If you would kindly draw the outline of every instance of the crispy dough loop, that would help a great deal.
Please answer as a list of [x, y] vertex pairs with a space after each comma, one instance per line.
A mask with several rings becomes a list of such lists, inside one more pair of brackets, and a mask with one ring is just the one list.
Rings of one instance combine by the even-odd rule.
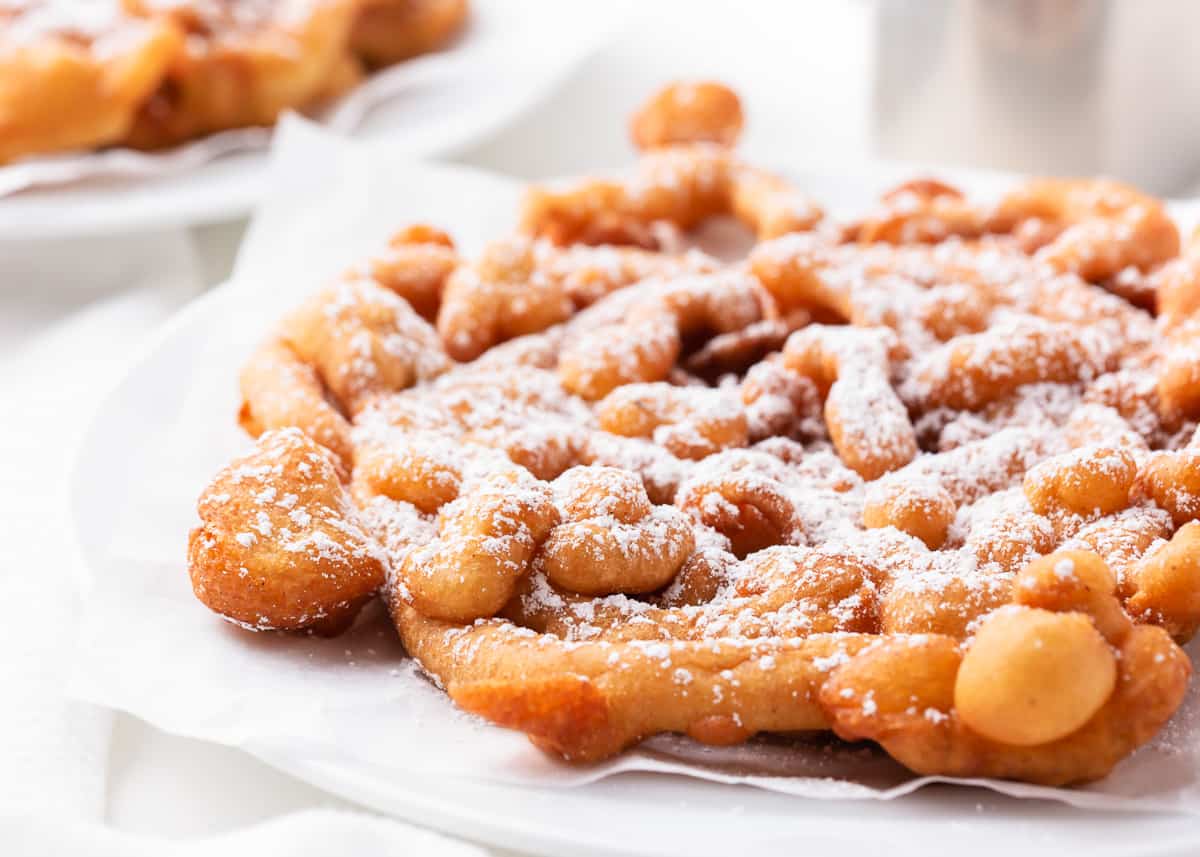
[[634, 144], [642, 151], [675, 144], [709, 142], [728, 147], [735, 146], [744, 122], [740, 100], [735, 92], [719, 82], [709, 81], [671, 83], [656, 93], [631, 117], [630, 131]]
[[783, 365], [811, 381], [825, 394], [825, 420], [834, 446], [845, 463], [866, 480], [873, 480], [910, 462], [917, 453], [916, 436], [906, 410], [890, 383], [888, 347], [894, 340], [887, 329], [861, 329], [812, 325], [793, 334], [783, 349]]
[[541, 331], [568, 318], [572, 313], [634, 283], [651, 278], [674, 278], [689, 274], [713, 273], [719, 267], [717, 261], [696, 250], [678, 254], [656, 253], [629, 247], [555, 246], [545, 241], [516, 237], [488, 244], [478, 262], [461, 265], [448, 276], [442, 293], [445, 297], [437, 313], [437, 327], [449, 353], [459, 360], [472, 360], [501, 342]]
[[1046, 382], [1065, 383], [1091, 379], [1116, 367], [1116, 356], [1111, 339], [1098, 330], [1028, 318], [1011, 324], [997, 325], [983, 333], [959, 336], [917, 361], [907, 398], [922, 408], [942, 407], [976, 410], [1011, 394], [1023, 385]]
[[726, 449], [742, 447], [748, 443], [748, 427], [745, 415], [736, 397], [724, 392], [703, 388], [683, 388], [660, 382], [651, 384], [629, 384], [615, 390], [597, 404], [596, 413], [598, 424], [603, 430], [627, 437], [651, 438], [678, 458], [699, 460]]
[[355, 463], [353, 478], [358, 493], [365, 497], [382, 496], [395, 501], [410, 503], [424, 514], [433, 514], [458, 497], [463, 483], [463, 472], [455, 456], [443, 447], [436, 444], [413, 443], [405, 446], [367, 445], [361, 449]]
[[1159, 201], [1119, 182], [1105, 180], [1039, 179], [1028, 182], [1005, 195], [989, 218], [990, 231], [1012, 232], [1029, 223], [1037, 222], [1040, 246], [1030, 248], [1035, 258], [1059, 271], [1074, 273], [1091, 282], [1103, 281], [1130, 267], [1147, 270], [1177, 255], [1181, 246], [1177, 228]]
[[[649, 735], [667, 731], [688, 732], [700, 722], [712, 730], [712, 718], [721, 718], [736, 729], [738, 741], [760, 731], [788, 731], [825, 728], [825, 720], [815, 695], [827, 673], [821, 668], [871, 643], [870, 635], [820, 634], [798, 640], [674, 642], [567, 643], [555, 637], [533, 635], [497, 620], [466, 627], [435, 621], [402, 604], [393, 604], [393, 615], [407, 650], [438, 678], [459, 705], [498, 724], [525, 731], [540, 748], [574, 762], [604, 759]], [[701, 725], [700, 735], [712, 734]]]
[[952, 494], [939, 484], [915, 484], [902, 481], [896, 481], [881, 486], [873, 491], [863, 511], [863, 526], [869, 529], [891, 526], [916, 537], [932, 549], [938, 549], [945, 541], [958, 507]]
[[491, 242], [475, 264], [460, 266], [448, 277], [437, 317], [437, 330], [448, 353], [458, 361], [472, 360], [494, 345], [521, 335], [538, 332], [567, 319], [572, 313], [572, 303], [561, 281], [539, 275], [536, 269], [534, 248], [531, 242], [520, 240]]
[[1127, 270], [1148, 272], [1179, 254], [1180, 240], [1177, 228], [1159, 201], [1119, 182], [1099, 179], [1034, 179], [1007, 192], [992, 208], [966, 200], [959, 190], [934, 179], [919, 179], [902, 184], [885, 194], [879, 211], [849, 225], [845, 232], [847, 239], [864, 243], [882, 242], [894, 244], [942, 243], [950, 238], [977, 239], [988, 234], [1008, 236], [1025, 252], [1054, 271], [1075, 274], [1090, 282], [1106, 284]]
[[374, 281], [406, 300], [413, 309], [427, 321], [435, 322], [446, 280], [461, 262], [451, 237], [444, 231], [425, 224], [413, 224], [395, 233], [390, 239], [385, 251], [372, 259], [369, 265], [370, 276]]
[[1024, 490], [1031, 507], [1040, 514], [1066, 513], [1084, 516], [1099, 516], [1108, 515], [1127, 507], [1138, 471], [1134, 457], [1125, 449], [1104, 444], [1091, 444], [1043, 461], [1028, 471], [1024, 479]]
[[242, 403], [238, 416], [239, 425], [254, 438], [266, 431], [291, 427], [298, 428], [314, 440], [334, 453], [344, 465], [349, 465], [355, 455], [350, 436], [350, 425], [345, 416], [328, 402], [323, 384], [315, 368], [301, 359], [287, 343], [280, 340], [269, 340], [256, 350], [241, 371], [240, 380]]
[[716, 530], [731, 541], [733, 553], [743, 557], [769, 546], [784, 544], [802, 544], [805, 540], [804, 524], [788, 491], [781, 461], [760, 453], [743, 453], [734, 451], [715, 456], [705, 461], [705, 467], [680, 486], [676, 504], [706, 526]]
[[1155, 291], [1155, 302], [1158, 315], [1166, 328], [1173, 328], [1200, 313], [1200, 229], [1196, 229], [1189, 238], [1180, 257], [1166, 263], [1154, 272], [1152, 280]]
[[[775, 240], [760, 242], [749, 255], [750, 268], [784, 311], [806, 310], [819, 319], [845, 320], [858, 327], [885, 326], [911, 340], [916, 333], [937, 342], [985, 329], [994, 310], [1008, 302], [1020, 302], [1022, 310], [1035, 308], [1038, 302], [1005, 293], [1004, 283], [1016, 275], [1037, 282], [1028, 259], [1015, 251], [977, 249], [953, 244], [944, 246], [836, 245], [827, 234], [815, 233], [794, 233]], [[903, 313], [897, 311], [898, 300], [908, 304]], [[986, 257], [991, 267], [979, 263]]]
[[1146, 553], [1132, 568], [1129, 574], [1134, 590], [1127, 602], [1128, 611], [1141, 621], [1147, 621], [1163, 627], [1180, 643], [1190, 640], [1200, 625], [1200, 587], [1196, 587], [1200, 574], [1200, 522], [1192, 521], [1179, 528], [1169, 541]]
[[296, 429], [279, 429], [261, 434], [253, 451], [224, 468], [202, 494], [198, 503], [201, 525], [190, 532], [189, 565], [193, 589], [200, 600], [228, 620], [255, 630], [306, 630], [333, 635], [346, 628], [383, 582], [384, 568], [378, 546], [364, 533], [340, 479], [339, 468], [331, 453]]
[[920, 538], [930, 547], [940, 547], [948, 529], [952, 509], [971, 503], [988, 493], [1010, 487], [1039, 455], [1030, 433], [1017, 429], [1005, 429], [991, 436], [942, 453], [920, 457], [905, 467], [870, 485], [863, 508], [863, 524], [870, 529], [893, 526]]
[[668, 377], [683, 347], [672, 315], [664, 311], [659, 313], [641, 312], [623, 323], [602, 326], [590, 331], [585, 331], [565, 348], [559, 359], [558, 370], [565, 388], [590, 401], [602, 399], [622, 386], [635, 383], [661, 381]]
[[375, 397], [407, 388], [440, 375], [450, 364], [431, 327], [401, 298], [371, 281], [347, 279], [323, 290], [287, 317], [281, 326], [280, 336], [300, 358], [314, 367], [327, 389], [345, 414], [356, 415]]
[[527, 191], [522, 208], [521, 231], [557, 244], [629, 244], [654, 248], [660, 245], [653, 228], [662, 222], [681, 230], [690, 230], [717, 216], [736, 216], [762, 239], [814, 228], [824, 216], [821, 209], [784, 179], [741, 162], [723, 146], [701, 142], [658, 147], [642, 155], [632, 176], [626, 179], [589, 179], [562, 187], [534, 186]]
[[1157, 380], [1157, 394], [1167, 416], [1179, 416], [1190, 419], [1200, 418], [1200, 317], [1191, 316], [1169, 331]]
[[823, 436], [826, 430], [822, 413], [822, 404], [819, 389], [812, 380], [788, 370], [778, 354], [753, 365], [745, 374], [739, 391], [746, 414], [749, 435], [751, 442], [783, 437]]
[[[949, 636], [895, 637], [854, 657], [823, 686], [820, 697], [837, 733], [848, 740], [874, 739], [910, 769], [920, 772], [951, 772], [957, 776], [995, 776], [1053, 785], [1085, 782], [1104, 776], [1113, 764], [1157, 731], [1181, 701], [1191, 670], [1187, 658], [1159, 627], [1129, 625], [1111, 592], [1112, 576], [1093, 555], [1068, 554], [1045, 558], [1019, 577], [1016, 592], [1021, 604], [990, 614], [965, 651]], [[1030, 717], [1027, 705], [1039, 713]]]
[[1120, 645], [1134, 627], [1116, 596], [1116, 578], [1101, 557], [1093, 551], [1077, 550], [1061, 550], [1036, 559], [1023, 568], [1014, 581], [1013, 599], [1017, 604], [1058, 612], [1077, 612], [1087, 614], [1105, 639], [1113, 645]]
[[977, 565], [982, 571], [1017, 572], [1033, 559], [1050, 552], [1056, 544], [1057, 536], [1053, 524], [1049, 519], [1027, 510], [1018, 508], [1013, 510], [1003, 511], [967, 533], [963, 545], [964, 550], [975, 559]]
[[977, 631], [980, 621], [1010, 600], [1010, 582], [1001, 576], [982, 576], [977, 578], [948, 578], [942, 582], [936, 598], [923, 587], [890, 586], [886, 589], [880, 605], [881, 631], [885, 634], [938, 634], [957, 640], [965, 640]]
[[1165, 451], [1154, 453], [1146, 459], [1139, 474], [1139, 483], [1143, 491], [1159, 507], [1169, 514], [1177, 527], [1200, 518], [1200, 448], [1193, 446], [1177, 451]]
[[817, 234], [795, 234], [773, 240], [761, 242], [752, 250], [749, 259], [750, 269], [782, 308], [804, 307], [835, 314], [840, 320], [849, 320], [854, 314], [852, 290], [848, 285], [832, 281], [826, 274], [834, 261], [835, 251], [825, 236]]
[[640, 478], [621, 469], [602, 467], [576, 467], [561, 475], [553, 486], [563, 513], [563, 522], [552, 529], [542, 545], [537, 562], [551, 583], [568, 591], [588, 595], [653, 592], [669, 584], [693, 552], [695, 544], [691, 526], [682, 512], [669, 506], [652, 506]]
[[968, 201], [958, 189], [935, 179], [925, 178], [904, 182], [882, 195], [880, 209], [848, 226], [845, 238], [865, 244], [880, 242], [895, 244], [938, 243], [952, 237], [974, 238], [985, 231], [985, 215], [977, 205]]
[[880, 568], [855, 554], [834, 549], [813, 549], [790, 545], [777, 545], [756, 552], [742, 563], [733, 582], [734, 593], [748, 598], [747, 609], [761, 614], [771, 626], [780, 620], [771, 614], [790, 604], [803, 604], [804, 620], [791, 622], [785, 620], [771, 630], [789, 629], [792, 634], [817, 634], [837, 631], [879, 633], [881, 626], [881, 593], [886, 575]]
[[547, 486], [517, 472], [492, 477], [475, 486], [439, 512], [437, 539], [408, 553], [397, 577], [402, 596], [427, 616], [448, 621], [467, 622], [496, 615], [512, 597], [520, 580], [529, 573], [535, 552], [560, 519]]
[[635, 247], [578, 245], [563, 247], [540, 241], [534, 243], [535, 261], [540, 275], [560, 282], [576, 309], [584, 308], [623, 288], [651, 278], [672, 279], [690, 274], [716, 273], [722, 267], [717, 260], [695, 249], [680, 254], [649, 251]]
[[590, 318], [586, 313], [573, 321], [571, 327], [578, 331], [564, 347], [559, 357], [559, 372], [564, 388], [592, 402], [601, 399], [623, 385], [667, 380], [687, 342], [717, 334], [736, 331], [763, 319], [765, 299], [755, 279], [737, 271], [715, 273], [685, 274], [672, 279], [656, 279], [640, 284], [621, 318], [610, 320], [602, 315], [593, 327], [582, 323]]

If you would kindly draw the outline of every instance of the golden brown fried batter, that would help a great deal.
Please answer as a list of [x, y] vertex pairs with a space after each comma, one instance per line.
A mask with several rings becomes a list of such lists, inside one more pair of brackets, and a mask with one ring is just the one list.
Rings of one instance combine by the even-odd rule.
[[[250, 626], [292, 627], [271, 587], [290, 579], [283, 512], [270, 505], [297, 473], [260, 464], [278, 448], [332, 451], [305, 484], [362, 529], [322, 529], [341, 549], [324, 557], [308, 598], [355, 605], [371, 591], [359, 571], [390, 571], [382, 592], [406, 649], [461, 708], [528, 735], [539, 748], [572, 762], [598, 761], [662, 731], [717, 745], [740, 742], [759, 732], [830, 730], [847, 740], [870, 740], [914, 772], [1062, 785], [1096, 780], [1152, 737], [1180, 706], [1192, 668], [1180, 646], [1200, 628], [1200, 415], [1198, 318], [1185, 257], [1177, 257], [1158, 203], [1107, 182], [1030, 182], [987, 207], [934, 180], [912, 181], [886, 196], [879, 210], [840, 226], [783, 205], [797, 193], [712, 142], [733, 125], [720, 109], [688, 104], [677, 88], [662, 95], [637, 122], [649, 147], [637, 178], [535, 190], [524, 212], [526, 234], [492, 242], [478, 259], [461, 259], [444, 233], [422, 225], [399, 234], [384, 261], [334, 284], [284, 320], [244, 371], [243, 426], [262, 435], [260, 452], [222, 473], [204, 496], [191, 565], [202, 601]], [[746, 259], [725, 262], [655, 242], [726, 213], [743, 218], [761, 237]], [[1116, 265], [1159, 284], [1165, 312], [1158, 319], [1114, 288], [1108, 275]]]
[[743, 123], [742, 107], [737, 94], [721, 83], [709, 81], [679, 82], [668, 85], [657, 93], [633, 115], [630, 126], [631, 136], [635, 145], [642, 150], [683, 143], [709, 142], [731, 147], [738, 141]]
[[454, 243], [448, 234], [432, 226], [417, 224], [398, 231], [391, 239], [387, 250], [371, 260], [369, 267], [370, 276], [378, 283], [406, 300], [415, 311], [428, 321], [435, 322], [447, 279], [460, 262]]
[[823, 210], [785, 179], [741, 161], [727, 149], [713, 143], [686, 143], [653, 149], [642, 156], [633, 175], [626, 178], [585, 179], [569, 185], [535, 186], [526, 192], [521, 215], [523, 232], [564, 246], [572, 243], [634, 245], [657, 249], [661, 243], [655, 227], [689, 230], [714, 217], [735, 216], [762, 239], [811, 229], [822, 220]]
[[256, 630], [310, 630], [327, 635], [343, 631], [383, 582], [384, 564], [378, 544], [364, 532], [339, 478], [337, 465], [330, 453], [295, 429], [282, 429], [261, 435], [254, 451], [223, 470], [199, 499], [200, 524], [189, 537], [189, 564], [194, 591], [201, 601], [229, 620]]

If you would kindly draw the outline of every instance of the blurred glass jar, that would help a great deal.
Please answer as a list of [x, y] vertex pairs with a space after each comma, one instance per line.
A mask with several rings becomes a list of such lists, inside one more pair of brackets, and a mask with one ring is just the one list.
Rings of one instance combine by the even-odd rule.
[[1200, 177], [1200, 58], [1192, 44], [1200, 27], [1200, 3], [1195, 0], [878, 0], [873, 132], [876, 151], [885, 157], [992, 167], [1031, 173], [1115, 176], [1162, 194], [1185, 190]]

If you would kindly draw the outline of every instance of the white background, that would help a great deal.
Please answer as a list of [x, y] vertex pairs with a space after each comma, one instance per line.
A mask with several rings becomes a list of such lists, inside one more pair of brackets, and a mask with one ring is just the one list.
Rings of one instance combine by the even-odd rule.
[[[869, 154], [871, 70], [875, 39], [871, 4], [854, 0], [725, 2], [645, 2], [636, 19], [614, 43], [586, 63], [554, 94], [515, 124], [454, 160], [528, 179], [620, 166], [632, 157], [624, 128], [629, 113], [653, 88], [675, 77], [710, 76], [730, 82], [743, 94], [748, 114], [747, 151], [773, 161], [796, 164], [846, 162]], [[189, 297], [220, 281], [230, 269], [244, 221], [192, 230], [70, 242], [0, 243], [0, 387], [9, 412], [0, 425], [0, 446], [14, 475], [0, 499], [0, 592], [9, 610], [54, 612], [55, 607], [33, 601], [38, 590], [19, 581], [38, 574], [66, 574], [62, 568], [37, 566], [29, 549], [55, 540], [46, 524], [59, 497], [53, 489], [68, 464], [63, 458], [74, 428], [137, 341]], [[54, 836], [44, 821], [49, 813], [98, 817], [120, 831], [185, 839], [218, 834], [314, 807], [350, 808], [345, 803], [275, 771], [241, 752], [168, 736], [120, 714], [113, 723], [107, 777], [93, 784], [36, 777], [33, 767], [43, 749], [15, 734], [0, 735], [0, 774], [11, 782], [0, 793], [0, 852], [7, 838], [23, 835], [29, 853], [41, 853]], [[0, 660], [0, 686], [8, 686], [6, 670], [47, 698], [32, 706], [39, 723], [69, 719], [72, 710], [52, 696], [63, 653], [25, 649], [0, 631], [0, 645], [11, 644]], [[5, 827], [5, 810], [20, 810], [22, 802], [39, 810], [41, 821]], [[104, 736], [77, 735], [56, 753], [86, 752], [104, 744]], [[426, 853], [414, 840], [411, 854]]]

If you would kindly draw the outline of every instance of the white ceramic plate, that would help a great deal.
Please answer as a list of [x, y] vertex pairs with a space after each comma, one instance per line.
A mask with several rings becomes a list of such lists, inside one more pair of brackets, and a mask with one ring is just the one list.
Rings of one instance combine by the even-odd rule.
[[[583, 61], [603, 44], [623, 22], [629, 3], [623, 2], [578, 7], [549, 0], [473, 0], [473, 16], [467, 32], [447, 51], [407, 62], [402, 90], [352, 123], [355, 137], [386, 138], [399, 155], [414, 158], [451, 155], [487, 137], [547, 97]], [[234, 151], [199, 164], [149, 168], [163, 174], [97, 177], [61, 184], [47, 184], [0, 198], [0, 241], [115, 234], [154, 228], [205, 224], [248, 214], [262, 190], [266, 150]], [[528, 46], [519, 52], [511, 49], [513, 44]]]
[[[532, 787], [432, 776], [404, 776], [327, 748], [312, 747], [308, 753], [272, 749], [268, 740], [247, 747], [265, 762], [326, 790], [390, 814], [495, 845], [546, 855], [696, 855], [885, 854], [903, 857], [964, 851], [980, 857], [1080, 853], [1101, 857], [1170, 857], [1200, 853], [1200, 829], [1194, 816], [1087, 812], [1053, 802], [1011, 799], [983, 789], [934, 786], [892, 801], [810, 800], [743, 786], [709, 783], [690, 778], [648, 773], [624, 774], [577, 787]], [[238, 292], [224, 287], [194, 302], [159, 332], [98, 410], [78, 453], [72, 480], [72, 518], [85, 568], [101, 574], [135, 466], [155, 437], [168, 430], [188, 391], [179, 381], [202, 357], [212, 333], [237, 309]], [[801, 178], [801, 184], [821, 197], [856, 206], [906, 168], [871, 168], [856, 172], [853, 178]], [[973, 188], [985, 190], [988, 182], [971, 175]]]

